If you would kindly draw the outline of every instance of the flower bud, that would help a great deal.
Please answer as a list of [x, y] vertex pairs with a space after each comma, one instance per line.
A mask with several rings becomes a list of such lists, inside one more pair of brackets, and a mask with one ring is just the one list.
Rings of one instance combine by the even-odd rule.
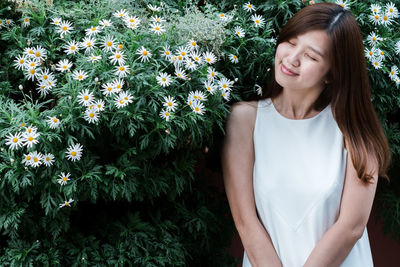
[[20, 84], [18, 88], [21, 90], [23, 89], [23, 86]]

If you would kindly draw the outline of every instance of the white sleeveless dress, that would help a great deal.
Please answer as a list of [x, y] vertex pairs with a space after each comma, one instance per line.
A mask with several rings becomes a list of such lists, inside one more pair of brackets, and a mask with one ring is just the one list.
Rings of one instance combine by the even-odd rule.
[[[346, 168], [347, 151], [344, 147], [342, 134], [333, 116], [330, 104], [314, 117], [300, 120], [287, 119], [277, 111], [270, 98], [258, 100], [258, 106], [253, 138], [254, 138], [255, 160], [253, 171], [253, 183], [256, 208], [260, 219], [271, 238], [277, 253], [284, 267], [302, 267], [317, 243], [338, 218]], [[340, 267], [371, 267], [373, 264], [367, 229], [365, 228], [363, 235], [357, 242]], [[244, 252], [243, 267], [252, 267], [245, 252]]]

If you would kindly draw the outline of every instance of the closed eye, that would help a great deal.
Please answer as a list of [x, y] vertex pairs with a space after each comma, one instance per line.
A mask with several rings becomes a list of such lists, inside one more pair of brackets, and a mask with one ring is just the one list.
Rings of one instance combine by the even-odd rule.
[[316, 59], [312, 57], [308, 54], [306, 54], [308, 57], [315, 61], [318, 61]]

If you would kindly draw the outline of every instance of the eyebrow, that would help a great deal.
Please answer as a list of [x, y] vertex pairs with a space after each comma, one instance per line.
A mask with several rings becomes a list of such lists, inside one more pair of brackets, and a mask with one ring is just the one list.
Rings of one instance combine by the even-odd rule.
[[[324, 57], [324, 54], [318, 50], [314, 48], [311, 46], [309, 46], [305, 47], [310, 49], [317, 54], [322, 57]], [[291, 37], [293, 38], [289, 38], [288, 40], [293, 39], [299, 39], [296, 37]]]

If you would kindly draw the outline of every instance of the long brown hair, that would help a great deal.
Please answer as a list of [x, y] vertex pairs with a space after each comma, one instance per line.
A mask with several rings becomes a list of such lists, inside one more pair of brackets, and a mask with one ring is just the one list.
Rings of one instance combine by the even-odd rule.
[[[373, 178], [372, 174], [367, 172], [368, 156], [372, 156], [379, 166], [378, 175], [390, 181], [386, 172], [390, 163], [390, 153], [389, 144], [371, 101], [371, 91], [367, 71], [363, 45], [361, 31], [352, 13], [339, 5], [327, 2], [323, 2], [308, 6], [298, 11], [279, 32], [276, 46], [291, 38], [311, 30], [325, 30], [332, 42], [332, 48], [329, 54], [331, 66], [328, 76], [329, 82], [314, 104], [314, 109], [321, 110], [331, 102], [332, 109], [335, 119], [346, 141], [347, 148], [350, 152], [352, 161], [358, 176], [362, 181], [367, 183]], [[271, 77], [267, 87], [257, 99], [273, 98], [279, 95], [283, 88], [276, 82], [273, 67]]]

